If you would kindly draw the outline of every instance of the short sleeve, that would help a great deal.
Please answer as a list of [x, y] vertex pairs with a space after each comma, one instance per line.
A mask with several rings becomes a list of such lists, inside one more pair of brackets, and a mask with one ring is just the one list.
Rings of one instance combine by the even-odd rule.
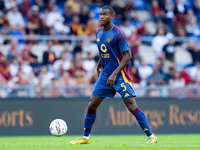
[[118, 45], [121, 52], [122, 53], [126, 51], [129, 51], [130, 49], [130, 48], [129, 44], [125, 36], [122, 31], [119, 31], [118, 34], [119, 38], [118, 36]]

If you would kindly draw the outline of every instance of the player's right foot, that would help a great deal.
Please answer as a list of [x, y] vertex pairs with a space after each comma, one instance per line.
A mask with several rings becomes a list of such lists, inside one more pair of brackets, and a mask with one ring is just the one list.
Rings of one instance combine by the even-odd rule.
[[73, 141], [71, 141], [68, 143], [72, 145], [81, 144], [90, 144], [90, 140], [84, 139], [86, 138], [82, 137], [78, 139]]
[[147, 143], [157, 143], [158, 141], [157, 137], [154, 135], [153, 137], [149, 136], [146, 142]]

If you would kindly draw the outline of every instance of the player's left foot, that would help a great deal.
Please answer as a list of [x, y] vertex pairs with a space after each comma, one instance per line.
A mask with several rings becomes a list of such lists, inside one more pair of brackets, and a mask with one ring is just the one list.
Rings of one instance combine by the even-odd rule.
[[86, 138], [82, 137], [78, 139], [73, 141], [71, 141], [68, 143], [72, 145], [81, 144], [90, 144], [90, 140], [84, 139]]
[[147, 143], [157, 143], [158, 141], [157, 137], [153, 134], [155, 136], [148, 136], [148, 138], [146, 142]]

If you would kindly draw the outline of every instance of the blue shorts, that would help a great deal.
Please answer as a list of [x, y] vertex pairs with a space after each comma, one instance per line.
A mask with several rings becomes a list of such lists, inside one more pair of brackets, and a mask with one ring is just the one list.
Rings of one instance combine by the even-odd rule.
[[112, 87], [108, 87], [107, 84], [107, 80], [108, 78], [105, 74], [101, 73], [95, 84], [94, 90], [92, 94], [93, 96], [100, 97], [114, 97], [117, 91], [120, 94], [122, 99], [126, 99], [132, 97], [136, 97], [136, 94], [133, 88], [132, 89], [132, 84], [129, 82], [125, 82], [125, 81], [120, 73], [115, 81], [114, 85]]

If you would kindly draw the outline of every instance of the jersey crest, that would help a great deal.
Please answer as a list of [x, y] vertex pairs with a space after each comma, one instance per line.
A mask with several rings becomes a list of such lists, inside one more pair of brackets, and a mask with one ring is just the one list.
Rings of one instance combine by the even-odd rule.
[[111, 38], [108, 38], [107, 41], [107, 43], [110, 43], [111, 42]]

